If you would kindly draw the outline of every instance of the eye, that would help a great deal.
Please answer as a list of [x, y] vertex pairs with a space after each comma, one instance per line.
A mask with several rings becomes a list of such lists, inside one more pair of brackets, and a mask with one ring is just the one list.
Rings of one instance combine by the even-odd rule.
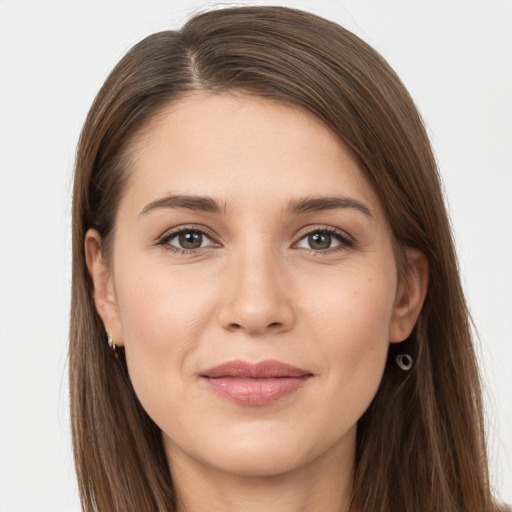
[[162, 245], [170, 246], [175, 249], [180, 249], [184, 251], [192, 251], [214, 245], [214, 242], [202, 231], [195, 229], [183, 229], [169, 234], [161, 239], [159, 243]]
[[332, 249], [350, 247], [354, 244], [352, 241], [347, 235], [340, 231], [331, 229], [322, 229], [310, 232], [300, 239], [296, 246], [300, 248], [317, 251], [325, 251]]

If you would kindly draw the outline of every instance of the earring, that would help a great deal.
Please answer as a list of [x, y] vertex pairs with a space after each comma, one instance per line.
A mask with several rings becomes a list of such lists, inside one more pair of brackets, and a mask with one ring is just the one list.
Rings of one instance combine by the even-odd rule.
[[403, 370], [404, 371], [408, 371], [412, 368], [413, 364], [413, 360], [411, 356], [409, 354], [405, 354], [401, 353], [403, 354], [398, 354], [396, 357], [396, 362], [399, 368]]
[[115, 341], [114, 341], [110, 332], [108, 332], [107, 335], [107, 341], [109, 348], [113, 351], [117, 350], [116, 349], [116, 346]]

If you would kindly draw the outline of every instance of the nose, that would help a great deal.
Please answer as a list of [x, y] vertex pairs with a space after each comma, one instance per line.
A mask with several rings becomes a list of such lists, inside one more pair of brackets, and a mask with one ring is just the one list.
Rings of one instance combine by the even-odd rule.
[[223, 328], [233, 332], [242, 332], [252, 335], [277, 334], [290, 330], [294, 322], [294, 312], [282, 270], [276, 262], [276, 258], [269, 254], [263, 255], [259, 252], [233, 259], [227, 271], [224, 286], [223, 300], [219, 313], [219, 322]]

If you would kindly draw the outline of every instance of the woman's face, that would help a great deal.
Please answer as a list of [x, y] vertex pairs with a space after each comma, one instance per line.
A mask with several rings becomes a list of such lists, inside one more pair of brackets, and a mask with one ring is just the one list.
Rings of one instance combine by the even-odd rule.
[[379, 202], [348, 152], [320, 122], [295, 107], [241, 94], [195, 94], [168, 107], [139, 138], [132, 149], [133, 171], [119, 208], [109, 269], [99, 259], [99, 237], [90, 231], [86, 243], [89, 266], [94, 279], [97, 308], [118, 345], [124, 345], [130, 377], [141, 404], [162, 431], [170, 467], [192, 465], [243, 475], [275, 475], [323, 461], [353, 460], [356, 423], [371, 402], [381, 381], [389, 343], [406, 339], [415, 321], [406, 287], [399, 285], [390, 231]]

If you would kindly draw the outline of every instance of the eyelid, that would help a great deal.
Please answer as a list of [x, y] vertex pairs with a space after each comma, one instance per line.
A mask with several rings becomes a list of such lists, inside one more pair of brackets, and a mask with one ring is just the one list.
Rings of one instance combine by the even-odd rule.
[[323, 254], [346, 250], [356, 245], [355, 239], [348, 233], [344, 230], [328, 225], [312, 225], [301, 229], [299, 233], [296, 236], [296, 240], [293, 244], [293, 247], [298, 249], [297, 244], [305, 238], [316, 232], [325, 233], [335, 236], [341, 243], [337, 246], [322, 250], [299, 248], [306, 251], [310, 251], [316, 254], [325, 253]]
[[[321, 253], [326, 254], [346, 250], [356, 245], [356, 240], [348, 233], [342, 229], [327, 225], [310, 225], [301, 229], [294, 237], [296, 241], [292, 244], [292, 248], [300, 249], [306, 251], [317, 254]], [[175, 226], [167, 230], [157, 238], [155, 244], [161, 246], [167, 246], [166, 248], [175, 252], [188, 253], [198, 253], [212, 247], [220, 247], [222, 244], [218, 241], [218, 236], [210, 229], [203, 225], [193, 224]], [[211, 244], [205, 247], [201, 247], [196, 249], [187, 249], [168, 244], [169, 241], [181, 233], [188, 231], [197, 231], [210, 240]], [[316, 249], [298, 248], [297, 244], [305, 238], [315, 232], [326, 233], [330, 235], [334, 235], [340, 243], [336, 246], [331, 248], [320, 250]]]
[[[194, 224], [187, 225], [181, 225], [168, 229], [156, 239], [156, 245], [164, 246], [167, 244], [169, 249], [170, 247], [174, 248], [168, 250], [174, 250], [185, 253], [197, 253], [198, 251], [202, 251], [210, 247], [218, 246], [222, 245], [216, 240], [216, 235], [208, 228], [206, 226]], [[168, 244], [168, 242], [183, 232], [187, 232], [189, 231], [195, 231], [200, 233], [211, 241], [212, 243], [205, 247], [201, 247], [196, 249], [188, 249], [182, 248]]]

